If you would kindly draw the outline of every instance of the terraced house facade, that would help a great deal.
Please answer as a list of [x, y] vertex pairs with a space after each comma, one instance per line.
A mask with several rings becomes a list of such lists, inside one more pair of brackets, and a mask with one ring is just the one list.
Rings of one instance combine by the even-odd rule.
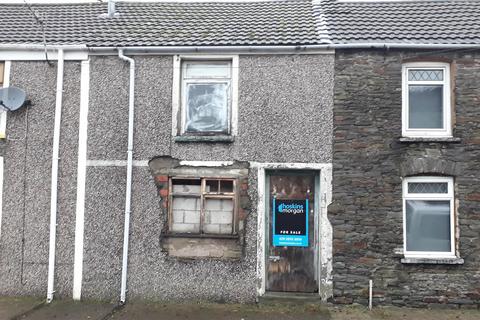
[[478, 308], [480, 296], [478, 265], [478, 164], [478, 31], [474, 23], [480, 15], [480, 4], [474, 1], [398, 1], [394, 2], [317, 0], [266, 1], [121, 2], [74, 4], [1, 4], [0, 60], [3, 68], [3, 86], [23, 88], [30, 103], [16, 111], [3, 112], [0, 122], [3, 188], [0, 221], [0, 293], [7, 295], [45, 295], [50, 302], [54, 297], [116, 300], [139, 299], [255, 302], [265, 297], [316, 297], [323, 302], [425, 306], [434, 304]]
[[373, 280], [373, 301], [381, 304], [419, 306], [447, 305], [453, 307], [478, 308], [480, 290], [478, 267], [479, 247], [478, 158], [479, 116], [478, 109], [480, 60], [478, 55], [476, 30], [480, 12], [479, 2], [474, 1], [415, 1], [411, 2], [353, 3], [323, 3], [331, 42], [352, 47], [348, 49], [336, 48], [334, 97], [333, 200], [328, 209], [328, 216], [333, 228], [333, 268], [334, 300], [343, 303], [367, 303], [367, 282]]

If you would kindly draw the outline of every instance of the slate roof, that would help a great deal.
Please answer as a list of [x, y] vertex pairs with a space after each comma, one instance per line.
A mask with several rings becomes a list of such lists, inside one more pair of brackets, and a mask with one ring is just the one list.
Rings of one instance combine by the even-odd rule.
[[[85, 44], [89, 46], [223, 46], [234, 45], [307, 45], [321, 42], [316, 29], [316, 23], [312, 13], [312, 4], [310, 0], [274, 0], [266, 2], [187, 2], [154, 2], [148, 3], [120, 2], [115, 5], [119, 16], [114, 18], [107, 18], [101, 15], [107, 12], [107, 3], [59, 4], [31, 4], [31, 8], [43, 23], [47, 44]], [[25, 4], [0, 4], [0, 44], [43, 44], [41, 27]]]
[[435, 0], [409, 1], [339, 2], [332, 0], [316, 0], [314, 6], [317, 18], [322, 21], [322, 27], [332, 42], [336, 44], [359, 43], [399, 43], [422, 44], [480, 44], [480, 0]]

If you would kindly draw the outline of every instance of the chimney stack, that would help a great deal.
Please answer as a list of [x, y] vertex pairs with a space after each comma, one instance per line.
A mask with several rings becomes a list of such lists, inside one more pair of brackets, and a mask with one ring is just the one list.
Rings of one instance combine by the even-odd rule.
[[115, 2], [112, 0], [108, 0], [108, 12], [107, 16], [110, 18], [113, 18], [114, 17], [116, 12], [115, 11]]

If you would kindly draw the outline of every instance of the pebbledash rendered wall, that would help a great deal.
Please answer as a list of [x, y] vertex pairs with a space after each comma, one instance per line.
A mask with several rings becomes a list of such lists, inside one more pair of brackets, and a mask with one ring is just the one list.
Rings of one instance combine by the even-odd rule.
[[[164, 220], [157, 188], [147, 163], [155, 157], [166, 156], [181, 160], [202, 161], [230, 161], [331, 163], [333, 84], [334, 55], [330, 54], [310, 54], [306, 55], [241, 55], [239, 61], [238, 135], [233, 143], [174, 142], [172, 136], [172, 90], [173, 56], [133, 56], [136, 62], [135, 119], [133, 185], [128, 274], [128, 299], [178, 300], [199, 300], [253, 302], [257, 293], [256, 267], [257, 263], [257, 185], [256, 170], [250, 170], [248, 188], [251, 209], [246, 218], [245, 246], [241, 260], [199, 259], [187, 260], [170, 257], [162, 249], [160, 241]], [[0, 294], [46, 294], [48, 254], [50, 183], [56, 67], [50, 67], [44, 62], [13, 62], [11, 84], [25, 88], [33, 104], [26, 119], [26, 110], [10, 114], [7, 121], [9, 138], [5, 143], [5, 170], [2, 231], [0, 239]], [[91, 56], [89, 100], [82, 299], [119, 299], [120, 289], [125, 196], [129, 65], [114, 56]], [[57, 235], [57, 259], [55, 279], [57, 296], [71, 296], [73, 283], [73, 256], [74, 246], [80, 74], [80, 62], [66, 62], [66, 71], [60, 157], [60, 190]], [[23, 139], [25, 122], [29, 125], [27, 140]]]
[[[0, 142], [4, 159], [3, 200], [0, 240], [0, 295], [27, 295], [46, 296], [49, 240], [51, 172], [57, 65], [55, 60], [50, 67], [45, 61], [35, 61], [25, 62], [13, 61], [11, 67], [10, 84], [24, 89], [33, 105], [8, 114], [7, 119], [6, 138]], [[80, 93], [80, 62], [65, 61], [64, 94], [61, 127], [58, 202], [56, 269], [56, 291], [59, 296], [71, 295], [72, 289], [74, 245], [78, 135], [78, 128]]]
[[[333, 226], [333, 262], [334, 302], [368, 304], [368, 280], [373, 279], [374, 304], [476, 308], [480, 303], [480, 76], [480, 53], [469, 50], [453, 52], [372, 51], [336, 51], [334, 112], [333, 202], [329, 207], [329, 218]], [[402, 177], [421, 174], [454, 176], [457, 226], [456, 231], [457, 250], [464, 263], [456, 265], [438, 264], [401, 264], [403, 243], [402, 218]], [[454, 114], [454, 137], [459, 138], [459, 142], [401, 142], [402, 78], [401, 79], [402, 61], [418, 60], [451, 62]]]

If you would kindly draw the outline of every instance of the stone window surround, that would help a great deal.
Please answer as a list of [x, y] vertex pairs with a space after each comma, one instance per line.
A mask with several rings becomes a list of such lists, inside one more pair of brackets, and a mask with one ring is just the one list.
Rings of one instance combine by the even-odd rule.
[[[445, 176], [419, 175], [404, 177], [402, 182], [403, 226], [403, 248], [396, 248], [394, 253], [402, 257], [401, 263], [406, 264], [463, 264], [465, 261], [458, 256], [458, 230], [457, 232], [458, 221], [457, 206], [455, 202], [455, 185], [453, 176]], [[405, 194], [409, 182], [448, 182], [449, 193], [447, 196], [451, 202], [451, 217], [450, 215], [452, 249], [450, 253], [425, 252], [426, 253], [407, 253], [406, 248], [406, 227]]]
[[[445, 176], [455, 177], [461, 175], [463, 171], [463, 167], [460, 163], [438, 158], [430, 157], [421, 157], [417, 158], [408, 158], [401, 162], [400, 171], [402, 177], [406, 177], [422, 175]], [[457, 257], [445, 259], [427, 258], [412, 258], [404, 257], [404, 251], [403, 247], [394, 250], [394, 254], [400, 258], [401, 263], [406, 264], [463, 264], [464, 260], [460, 258], [458, 248], [459, 235], [457, 231], [455, 237], [457, 247], [456, 249]], [[458, 213], [457, 209], [458, 205], [457, 202], [455, 208], [456, 225], [458, 229]], [[454, 197], [456, 188], [454, 186]]]
[[[239, 67], [239, 55], [216, 55], [194, 54], [188, 55], [177, 55], [173, 56], [173, 73], [172, 96], [172, 135], [175, 142], [207, 142], [230, 143], [234, 142], [234, 138], [238, 133], [238, 101]], [[181, 101], [182, 97], [182, 62], [187, 61], [231, 61], [231, 91], [230, 114], [230, 129], [228, 134], [211, 134], [187, 135], [183, 134], [182, 119], [182, 105]]]
[[[452, 118], [454, 118], [452, 106], [453, 106], [452, 99], [453, 95], [451, 91], [453, 86], [450, 71], [451, 67], [450, 63], [446, 62], [422, 61], [423, 62], [415, 61], [409, 62], [405, 61], [402, 66], [402, 138], [407, 140], [400, 142], [414, 142], [407, 139], [415, 139], [418, 138], [428, 139], [437, 138], [435, 142], [458, 142], [448, 140], [448, 138], [452, 138]], [[443, 91], [444, 93], [443, 99], [444, 123], [445, 128], [441, 130], [437, 129], [408, 129], [408, 71], [412, 69], [444, 69]], [[443, 139], [440, 141], [437, 139]]]

